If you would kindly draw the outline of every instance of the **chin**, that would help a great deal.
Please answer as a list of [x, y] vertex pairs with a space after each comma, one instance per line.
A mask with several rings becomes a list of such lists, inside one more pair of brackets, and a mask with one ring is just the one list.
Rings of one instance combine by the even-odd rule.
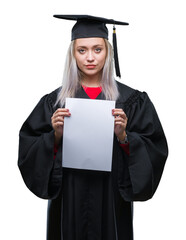
[[97, 76], [95, 75], [100, 76], [101, 76], [102, 71], [94, 70], [87, 70], [83, 72], [84, 75], [89, 77], [92, 76]]
[[100, 73], [93, 71], [90, 71], [82, 73], [84, 74], [84, 75], [89, 77], [90, 76], [100, 75], [98, 74]]

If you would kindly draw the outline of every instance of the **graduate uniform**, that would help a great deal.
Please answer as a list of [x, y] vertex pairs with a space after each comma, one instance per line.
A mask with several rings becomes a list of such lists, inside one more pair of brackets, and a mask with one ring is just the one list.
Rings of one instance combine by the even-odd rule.
[[[60, 88], [44, 96], [40, 101], [24, 123], [20, 131], [19, 154], [18, 165], [25, 183], [32, 192], [39, 197], [45, 199], [49, 199], [48, 204], [47, 240], [133, 240], [133, 228], [132, 224], [133, 216], [133, 201], [144, 201], [152, 198], [157, 188], [161, 178], [168, 152], [167, 142], [160, 122], [154, 106], [146, 93], [135, 90], [121, 83], [117, 82], [117, 84], [120, 95], [116, 103], [116, 108], [122, 108], [128, 118], [127, 128], [126, 130], [129, 143], [127, 152], [118, 141], [117, 137], [114, 135], [112, 166], [112, 172], [107, 172], [62, 168], [62, 143], [55, 151], [54, 144], [54, 132], [51, 122], [51, 118], [53, 114], [59, 106], [54, 107]], [[90, 98], [81, 86], [76, 94], [75, 98]], [[95, 99], [105, 99], [101, 91]]]
[[[132, 205], [132, 201], [144, 201], [150, 199], [153, 195], [159, 183], [167, 156], [168, 152], [166, 139], [155, 109], [147, 94], [130, 88], [117, 82], [120, 96], [115, 106], [123, 109], [128, 117], [127, 132], [129, 143], [129, 155], [124, 152], [115, 135], [114, 138], [112, 172], [104, 172], [68, 169], [66, 168], [62, 169], [62, 146], [59, 147], [54, 161], [54, 131], [51, 124], [51, 118], [55, 110], [54, 106], [59, 89], [43, 97], [23, 125], [20, 131], [19, 159], [18, 163], [22, 176], [28, 188], [40, 198], [49, 199], [48, 210], [47, 240], [92, 240], [119, 240], [123, 239], [128, 240], [133, 240], [132, 219], [133, 212]], [[77, 93], [76, 98], [89, 98], [82, 87]], [[104, 99], [101, 92], [96, 99]]]

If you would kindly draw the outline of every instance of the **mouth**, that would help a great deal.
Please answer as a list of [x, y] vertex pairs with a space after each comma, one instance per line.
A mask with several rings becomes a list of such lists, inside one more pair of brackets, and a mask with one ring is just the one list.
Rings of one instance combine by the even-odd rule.
[[97, 66], [93, 64], [89, 64], [85, 66], [87, 67], [85, 68], [89, 69], [93, 69]]

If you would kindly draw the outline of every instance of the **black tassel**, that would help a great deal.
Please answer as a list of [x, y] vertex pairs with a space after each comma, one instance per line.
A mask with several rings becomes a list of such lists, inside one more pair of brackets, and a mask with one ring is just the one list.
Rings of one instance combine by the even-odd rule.
[[115, 66], [116, 76], [118, 76], [120, 79], [121, 77], [119, 63], [118, 55], [117, 46], [116, 30], [115, 25], [114, 24], [113, 29], [113, 43], [114, 57]]

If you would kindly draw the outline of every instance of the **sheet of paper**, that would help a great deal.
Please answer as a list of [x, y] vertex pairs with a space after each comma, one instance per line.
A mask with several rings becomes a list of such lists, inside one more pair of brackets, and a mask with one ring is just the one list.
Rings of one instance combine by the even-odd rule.
[[79, 169], [97, 170], [104, 171], [111, 171], [112, 161], [113, 140], [114, 130], [114, 118], [112, 115], [112, 111], [115, 107], [115, 101], [97, 100], [87, 99], [71, 98], [67, 98], [65, 107], [68, 108], [71, 114], [71, 117], [66, 117], [64, 121], [63, 143], [62, 154], [62, 165], [63, 167]]

